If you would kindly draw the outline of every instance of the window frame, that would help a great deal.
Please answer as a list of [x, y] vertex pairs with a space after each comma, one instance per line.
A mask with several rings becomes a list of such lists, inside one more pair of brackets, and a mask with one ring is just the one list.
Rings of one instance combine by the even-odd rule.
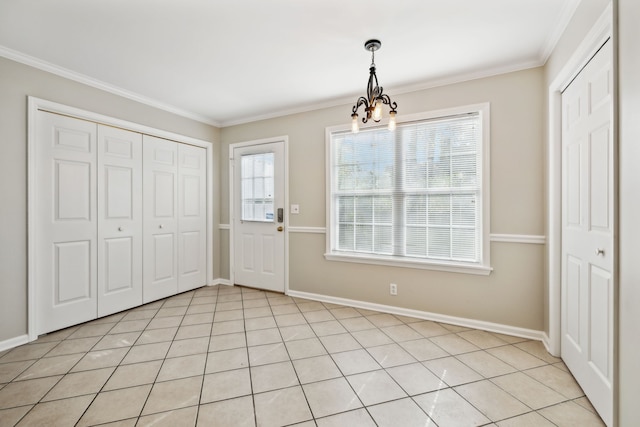
[[[325, 137], [326, 215], [327, 221], [325, 259], [329, 261], [335, 261], [432, 270], [481, 275], [489, 275], [492, 271], [490, 260], [490, 102], [482, 103], [437, 110], [397, 117], [397, 122], [399, 126], [407, 123], [448, 117], [471, 113], [478, 113], [482, 127], [481, 156], [481, 162], [479, 175], [480, 185], [480, 206], [479, 235], [481, 240], [479, 246], [479, 262], [468, 262], [395, 256], [389, 256], [374, 254], [337, 251], [333, 250], [337, 237], [337, 225], [336, 210], [334, 206], [334, 198], [332, 193], [334, 178], [332, 174], [333, 150], [331, 138], [332, 133], [350, 131], [350, 124], [329, 127], [325, 128]], [[367, 130], [387, 127], [386, 121], [382, 121], [378, 124], [364, 127], [360, 130]]]

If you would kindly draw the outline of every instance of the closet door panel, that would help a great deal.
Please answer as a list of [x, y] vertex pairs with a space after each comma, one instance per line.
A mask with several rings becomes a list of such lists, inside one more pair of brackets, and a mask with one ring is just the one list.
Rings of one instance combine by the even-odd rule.
[[37, 310], [36, 333], [42, 334], [94, 319], [97, 315], [97, 246], [96, 177], [96, 127], [94, 123], [41, 111], [37, 112], [36, 158], [37, 176], [35, 205], [28, 208], [37, 210], [35, 277], [36, 275]]
[[207, 231], [206, 222], [206, 149], [184, 144], [179, 144], [178, 148], [179, 162], [179, 201], [178, 205], [179, 217], [178, 223], [179, 237], [179, 258], [178, 262], [179, 276], [179, 291], [181, 292], [205, 285], [206, 281], [206, 235]]
[[178, 189], [178, 143], [150, 136], [143, 135], [143, 188], [144, 224], [143, 299], [145, 303], [172, 295], [178, 292]]
[[142, 304], [142, 181], [142, 134], [107, 126], [99, 125], [98, 130], [98, 272], [98, 316], [103, 316], [137, 306]]

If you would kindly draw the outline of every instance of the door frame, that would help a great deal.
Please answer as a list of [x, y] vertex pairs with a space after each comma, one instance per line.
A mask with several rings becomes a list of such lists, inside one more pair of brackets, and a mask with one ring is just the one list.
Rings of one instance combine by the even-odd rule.
[[562, 93], [609, 38], [613, 44], [613, 126], [614, 162], [614, 276], [613, 327], [614, 331], [613, 354], [613, 380], [614, 406], [613, 410], [614, 426], [617, 421], [617, 403], [618, 365], [618, 289], [619, 285], [618, 272], [618, 211], [617, 207], [618, 177], [618, 154], [617, 67], [617, 40], [614, 35], [613, 8], [610, 2], [595, 24], [552, 82], [548, 88], [548, 134], [546, 148], [547, 211], [546, 218], [547, 251], [546, 256], [547, 265], [546, 282], [548, 293], [548, 333], [544, 333], [543, 342], [548, 351], [554, 356], [561, 357], [561, 314], [562, 244], [561, 240], [562, 226]]
[[288, 296], [289, 290], [289, 219], [290, 215], [289, 210], [289, 162], [288, 135], [280, 136], [247, 141], [229, 144], [228, 156], [229, 160], [229, 255], [230, 276], [229, 281], [231, 286], [235, 286], [235, 242], [234, 209], [236, 199], [236, 195], [234, 191], [234, 150], [237, 148], [261, 145], [271, 143], [282, 142], [284, 146], [284, 212], [285, 210], [284, 220], [284, 294]]
[[28, 341], [33, 341], [37, 339], [37, 291], [35, 283], [38, 268], [36, 255], [38, 242], [37, 211], [36, 207], [39, 194], [37, 194], [37, 176], [38, 172], [35, 155], [37, 147], [37, 112], [42, 111], [69, 116], [75, 118], [145, 134], [171, 140], [182, 143], [205, 148], [207, 157], [206, 178], [207, 187], [206, 194], [207, 240], [206, 285], [213, 285], [213, 242], [214, 232], [219, 233], [218, 229], [213, 227], [214, 210], [213, 199], [213, 143], [198, 139], [107, 116], [35, 97], [28, 95], [27, 134], [27, 153], [28, 157], [27, 174], [28, 183], [27, 192], [28, 249], [27, 288], [28, 295], [27, 300], [28, 315], [27, 317]]
[[[547, 209], [546, 216], [547, 254], [548, 318], [548, 332], [543, 341], [549, 352], [555, 356], [560, 356], [561, 326], [561, 211], [562, 202], [561, 195], [562, 179], [562, 109], [561, 100], [562, 92], [573, 80], [606, 41], [612, 37], [613, 27], [613, 17], [611, 4], [609, 4], [594, 26], [548, 88], [548, 134], [546, 147], [547, 159]], [[614, 124], [617, 122], [617, 113], [615, 105], [617, 98], [615, 76], [614, 72]], [[614, 125], [614, 144], [617, 137], [617, 130]], [[616, 49], [615, 39], [614, 44], [614, 56]], [[614, 192], [618, 187], [614, 185]]]

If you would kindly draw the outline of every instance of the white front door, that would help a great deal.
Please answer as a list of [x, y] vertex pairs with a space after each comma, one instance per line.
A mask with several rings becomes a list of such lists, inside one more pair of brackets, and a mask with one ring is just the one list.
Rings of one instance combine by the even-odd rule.
[[37, 111], [37, 133], [36, 162], [37, 178], [35, 204], [28, 207], [37, 211], [35, 284], [37, 291], [37, 318], [36, 334], [42, 334], [97, 318], [97, 247], [96, 170], [96, 124], [60, 115]]
[[612, 129], [612, 100], [613, 80], [611, 40], [602, 47], [565, 91], [562, 96], [563, 121], [562, 152], [562, 328], [561, 354], [563, 359], [606, 424], [611, 426], [613, 422], [614, 318], [614, 226], [614, 145]]
[[98, 125], [98, 300], [98, 318], [142, 304], [142, 134], [108, 126]]
[[178, 143], [160, 138], [143, 135], [143, 188], [144, 229], [143, 246], [143, 300], [146, 303], [178, 293], [178, 268], [177, 264], [178, 232]]
[[232, 198], [233, 208], [233, 266], [232, 279], [237, 284], [279, 292], [285, 292], [285, 170], [284, 141], [278, 141], [253, 145], [232, 146], [231, 159], [233, 178]]
[[179, 274], [178, 283], [178, 291], [182, 292], [206, 285], [206, 234], [207, 230], [206, 217], [206, 152], [204, 148], [183, 144], [178, 144], [178, 230], [179, 251], [178, 270]]

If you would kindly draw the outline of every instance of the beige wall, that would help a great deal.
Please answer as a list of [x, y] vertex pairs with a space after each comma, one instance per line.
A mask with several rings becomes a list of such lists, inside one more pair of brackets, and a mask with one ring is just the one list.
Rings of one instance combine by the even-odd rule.
[[[33, 96], [121, 119], [208, 141], [218, 142], [219, 130], [215, 127], [194, 121], [80, 84], [0, 57], [0, 273], [0, 342], [23, 335], [27, 333], [27, 96]], [[219, 147], [217, 142], [214, 146], [214, 165], [219, 162]], [[214, 277], [218, 276], [219, 258], [215, 247], [216, 259]], [[216, 201], [219, 196], [215, 188]]]
[[[537, 330], [543, 328], [543, 245], [503, 243], [493, 242], [491, 248], [492, 275], [486, 277], [455, 273], [328, 261], [324, 260], [325, 236], [321, 234], [290, 233], [290, 289], [401, 307]], [[399, 120], [402, 115], [485, 102], [491, 103], [491, 233], [502, 234], [543, 235], [544, 231], [543, 158], [543, 72], [541, 67], [422, 91], [398, 95], [390, 91], [393, 99], [398, 102]], [[221, 129], [221, 159], [228, 158], [228, 145], [232, 143], [285, 135], [289, 136], [289, 201], [300, 205], [301, 214], [290, 217], [290, 226], [325, 227], [325, 127], [349, 123], [351, 105], [336, 107], [229, 127]], [[221, 163], [221, 223], [228, 223], [228, 161]], [[388, 288], [390, 281], [398, 284], [398, 297], [389, 297]]]

